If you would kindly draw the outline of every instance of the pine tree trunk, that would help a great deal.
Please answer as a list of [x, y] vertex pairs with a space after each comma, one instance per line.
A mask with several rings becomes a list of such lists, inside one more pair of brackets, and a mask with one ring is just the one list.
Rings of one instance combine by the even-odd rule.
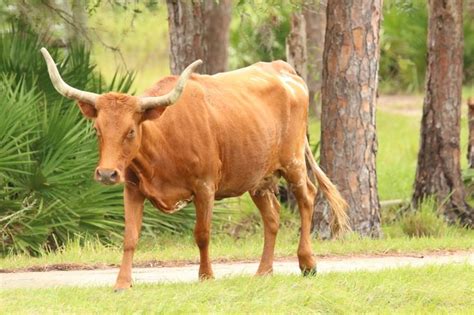
[[[380, 215], [380, 207], [377, 189], [376, 164], [377, 143], [375, 121], [375, 109], [379, 52], [379, 36], [382, 0], [356, 0], [350, 1], [328, 0], [327, 25], [323, 63], [321, 134], [321, 167], [336, 185], [349, 205], [348, 213], [353, 230], [364, 236], [377, 237], [381, 236]], [[313, 219], [313, 226], [319, 236], [324, 238], [330, 236], [328, 226], [328, 209], [323, 199], [319, 198]]]
[[180, 74], [189, 64], [198, 59], [202, 59], [204, 63], [199, 69], [200, 73], [212, 74], [218, 72], [225, 71], [227, 67], [227, 54], [231, 6], [230, 0], [223, 0], [217, 3], [213, 0], [196, 1], [178, 0], [167, 0], [169, 30], [170, 42], [170, 69], [172, 74]]
[[[286, 39], [286, 55], [287, 61], [306, 82], [307, 74], [307, 68], [306, 33], [305, 20], [303, 15], [300, 11], [292, 12], [291, 19], [291, 25], [290, 32]], [[297, 205], [296, 199], [287, 185], [280, 188], [280, 195], [284, 195], [282, 199], [286, 202], [289, 209], [294, 210]]]
[[468, 107], [468, 126], [469, 130], [468, 149], [467, 156], [469, 168], [474, 168], [474, 98], [469, 98], [467, 103]]
[[306, 34], [305, 21], [304, 17], [301, 12], [294, 12], [291, 16], [291, 25], [290, 32], [286, 39], [286, 52], [287, 62], [295, 69], [299, 76], [300, 76], [306, 81], [307, 73], [306, 67], [307, 65]]
[[[167, 0], [170, 46], [170, 69], [172, 74], [178, 75], [191, 63], [198, 59], [203, 59], [206, 53], [207, 49], [204, 45], [203, 37], [204, 25], [203, 9], [200, 1], [174, 0]], [[202, 73], [207, 73], [207, 64], [203, 64], [198, 71]]]
[[320, 118], [321, 94], [322, 68], [324, 44], [326, 28], [326, 18], [327, 0], [307, 0], [303, 7], [303, 13], [306, 22], [307, 70], [307, 76], [306, 80], [309, 90], [310, 106], [317, 117]]
[[445, 216], [448, 222], [454, 223], [457, 219], [464, 225], [474, 226], [474, 213], [465, 200], [466, 195], [461, 175], [460, 160], [460, 130], [463, 57], [463, 47], [462, 0], [452, 0], [448, 1], [430, 0], [429, 5], [428, 38], [428, 61], [426, 73], [426, 92], [423, 109], [421, 132], [421, 139], [415, 183], [413, 202], [415, 206], [429, 196], [434, 196], [439, 204], [443, 206]]
[[228, 60], [229, 30], [231, 18], [232, 4], [232, 0], [221, 0], [217, 1], [213, 0], [204, 0], [203, 2], [205, 9], [205, 26], [204, 39], [207, 49], [207, 53], [204, 57], [203, 61], [207, 64], [207, 72], [205, 73], [212, 74], [227, 71]]

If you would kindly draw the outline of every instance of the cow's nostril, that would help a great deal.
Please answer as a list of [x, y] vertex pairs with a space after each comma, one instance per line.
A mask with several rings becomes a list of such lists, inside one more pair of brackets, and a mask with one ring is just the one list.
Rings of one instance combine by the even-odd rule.
[[113, 170], [110, 175], [110, 179], [115, 180], [117, 179], [118, 173], [116, 170]]
[[96, 171], [96, 180], [104, 184], [114, 184], [118, 182], [119, 180], [119, 174], [117, 170], [111, 169], [99, 169], [99, 167]]

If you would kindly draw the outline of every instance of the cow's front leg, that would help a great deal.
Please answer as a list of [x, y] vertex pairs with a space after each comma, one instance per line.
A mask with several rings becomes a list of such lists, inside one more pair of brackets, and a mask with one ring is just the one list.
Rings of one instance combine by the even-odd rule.
[[125, 226], [125, 231], [123, 247], [123, 255], [119, 273], [116, 282], [114, 289], [117, 291], [130, 288], [131, 286], [131, 272], [133, 256], [138, 241], [142, 223], [144, 197], [137, 187], [130, 185], [126, 185], [124, 191]]
[[201, 280], [214, 278], [209, 256], [209, 246], [211, 225], [213, 202], [214, 204], [214, 192], [210, 190], [208, 185], [204, 185], [194, 196], [194, 202], [196, 210], [196, 223], [194, 233], [196, 243], [200, 251], [200, 260], [199, 277]]

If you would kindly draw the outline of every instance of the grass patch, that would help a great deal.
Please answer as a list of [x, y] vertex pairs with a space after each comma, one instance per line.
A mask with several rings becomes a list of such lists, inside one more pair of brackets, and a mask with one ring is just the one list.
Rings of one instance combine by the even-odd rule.
[[473, 290], [474, 276], [474, 267], [470, 265], [457, 265], [431, 266], [419, 268], [401, 268], [377, 272], [331, 273], [312, 278], [280, 275], [260, 278], [242, 276], [200, 283], [176, 284], [138, 284], [131, 290], [119, 294], [113, 293], [110, 287], [80, 288], [29, 289], [0, 290], [0, 313], [8, 314], [15, 313], [177, 313], [277, 313], [293, 314], [320, 313], [406, 313], [470, 313], [474, 307]]
[[[377, 255], [407, 253], [424, 253], [440, 251], [474, 250], [474, 231], [459, 228], [449, 227], [443, 237], [430, 237], [410, 238], [404, 234], [400, 225], [390, 225], [384, 227], [385, 239], [362, 238], [355, 234], [349, 235], [344, 239], [327, 241], [313, 240], [313, 248], [316, 255], [347, 255], [370, 254]], [[105, 246], [98, 241], [90, 240], [81, 246], [78, 242], [71, 242], [60, 250], [53, 252], [46, 252], [36, 258], [25, 255], [11, 255], [0, 259], [0, 269], [9, 269], [70, 263], [85, 264], [120, 264], [122, 249], [118, 246]], [[191, 232], [187, 235], [162, 235], [152, 239], [142, 239], [135, 256], [134, 263], [141, 264], [151, 261], [177, 261], [198, 262], [200, 256]], [[226, 234], [221, 233], [213, 236], [211, 240], [211, 257], [214, 261], [231, 260], [256, 260], [260, 259], [263, 246], [263, 230], [258, 226], [255, 231], [246, 233], [239, 238]], [[295, 226], [283, 226], [278, 235], [275, 253], [276, 257], [295, 257], [299, 238], [299, 228]]]
[[400, 221], [401, 228], [405, 234], [411, 237], [440, 237], [444, 235], [448, 229], [448, 225], [446, 222], [438, 213], [437, 205], [434, 199], [428, 199], [423, 202], [417, 211], [407, 211], [402, 217]]

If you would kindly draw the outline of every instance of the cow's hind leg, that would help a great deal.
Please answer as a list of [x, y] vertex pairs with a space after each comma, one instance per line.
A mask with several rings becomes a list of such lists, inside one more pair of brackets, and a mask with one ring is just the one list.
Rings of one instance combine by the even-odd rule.
[[307, 176], [304, 160], [300, 163], [296, 163], [287, 168], [284, 176], [288, 183], [290, 188], [294, 194], [297, 201], [300, 214], [301, 224], [301, 231], [300, 240], [297, 253], [299, 262], [299, 265], [303, 275], [316, 275], [316, 262], [313, 256], [310, 233], [313, 211], [314, 200], [316, 193], [316, 189], [314, 185]]
[[196, 209], [196, 220], [194, 234], [196, 243], [200, 252], [200, 258], [199, 279], [202, 280], [214, 278], [209, 255], [209, 248], [211, 224], [213, 203], [214, 203], [214, 193], [208, 190], [206, 185], [200, 192], [195, 194], [194, 202]]
[[280, 204], [272, 191], [268, 190], [262, 190], [264, 191], [250, 192], [251, 197], [261, 214], [264, 226], [264, 244], [263, 251], [259, 267], [257, 273], [259, 275], [271, 274], [273, 271], [273, 266], [274, 250], [277, 233], [279, 228], [280, 210]]

